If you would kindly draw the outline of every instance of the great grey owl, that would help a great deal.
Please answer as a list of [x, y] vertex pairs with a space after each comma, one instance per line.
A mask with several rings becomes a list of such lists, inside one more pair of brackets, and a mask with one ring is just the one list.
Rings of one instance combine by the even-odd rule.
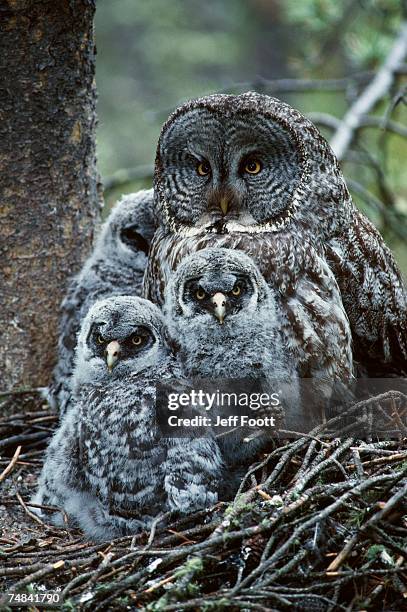
[[180, 371], [168, 347], [163, 317], [158, 309], [148, 301], [133, 296], [117, 296], [102, 300], [93, 305], [84, 320], [79, 335], [73, 379], [73, 395], [70, 408], [65, 414], [49, 446], [34, 503], [59, 507], [62, 512], [55, 512], [51, 520], [58, 525], [63, 525], [63, 511], [71, 524], [79, 526], [89, 537], [100, 540], [133, 533], [150, 525], [154, 517], [168, 510], [187, 512], [216, 503], [218, 483], [222, 476], [223, 465], [218, 446], [212, 438], [162, 438], [155, 408], [156, 381], [181, 378]]
[[147, 262], [149, 245], [154, 232], [154, 224], [152, 216], [152, 190], [147, 190], [125, 196], [113, 209], [103, 226], [93, 251], [86, 261], [81, 271], [72, 281], [61, 307], [58, 349], [58, 361], [53, 373], [53, 378], [48, 390], [47, 398], [54, 408], [58, 407], [61, 415], [65, 412], [70, 398], [70, 388], [75, 346], [81, 322], [92, 304], [104, 297], [123, 294], [140, 295], [143, 275]]
[[[331, 385], [332, 381], [352, 377], [351, 334], [335, 280], [327, 265], [322, 262], [314, 262], [317, 282], [305, 278], [290, 295], [291, 310], [298, 313], [298, 320], [289, 321], [278, 291], [268, 285], [253, 261], [243, 252], [222, 248], [208, 248], [188, 256], [181, 262], [166, 288], [165, 310], [170, 332], [178, 344], [178, 356], [185, 375], [202, 379], [258, 379], [275, 386], [282, 383], [285, 387], [282, 398], [291, 412], [301, 410], [297, 377], [305, 375]], [[238, 433], [234, 436], [226, 436], [218, 441], [227, 465], [237, 465], [254, 455], [268, 437], [257, 438], [253, 444], [242, 445], [242, 436]], [[287, 326], [294, 326], [299, 332], [294, 339]], [[299, 345], [297, 339], [300, 334], [306, 344]]]
[[268, 282], [274, 277], [292, 323], [293, 334], [298, 335], [297, 327], [302, 327], [301, 312], [292, 310], [289, 305], [305, 270], [312, 283], [318, 274], [305, 243], [328, 262], [336, 278], [352, 331], [354, 358], [370, 376], [384, 376], [406, 370], [407, 348], [407, 298], [402, 279], [391, 253], [374, 227], [354, 206], [332, 150], [313, 124], [290, 106], [274, 98], [251, 92], [239, 96], [213, 95], [190, 102], [177, 109], [164, 124], [157, 147], [154, 193], [154, 205], [159, 227], [153, 239], [143, 294], [160, 303], [171, 272], [185, 255], [208, 246], [217, 246], [241, 249], [254, 258]]

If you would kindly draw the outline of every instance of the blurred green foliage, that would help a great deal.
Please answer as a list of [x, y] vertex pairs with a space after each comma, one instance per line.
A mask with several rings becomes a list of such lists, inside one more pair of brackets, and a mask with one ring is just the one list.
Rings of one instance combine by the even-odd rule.
[[300, 48], [300, 53], [297, 58], [302, 67], [309, 71], [314, 67], [318, 67], [325, 58], [321, 53], [321, 46], [328, 50], [333, 46], [340, 54], [341, 60], [351, 70], [373, 68], [382, 61], [392, 45], [395, 32], [402, 17], [402, 2], [398, 0], [287, 0], [284, 3], [286, 19], [298, 28], [299, 35], [304, 44]]
[[[250, 0], [99, 0], [96, 13], [97, 79], [99, 97], [98, 158], [102, 176], [109, 177], [121, 169], [143, 166], [152, 167], [160, 126], [173, 108], [186, 99], [217, 91], [242, 91], [252, 88], [268, 92], [264, 81], [286, 77], [332, 79], [377, 69], [390, 49], [401, 23], [403, 0]], [[407, 273], [407, 247], [397, 236], [403, 223], [396, 215], [407, 212], [407, 187], [404, 170], [407, 151], [407, 140], [379, 129], [368, 128], [359, 132], [350, 156], [343, 164], [346, 177], [357, 181], [375, 197], [375, 204], [354, 192], [355, 201], [382, 231], [403, 268]], [[277, 95], [303, 112], [326, 112], [340, 119], [363, 87], [356, 81], [342, 90], [281, 93]], [[151, 177], [130, 180], [107, 192], [107, 209], [123, 193], [151, 185]], [[396, 85], [373, 113], [382, 119], [388, 111], [391, 98], [404, 84], [400, 76]], [[406, 106], [401, 102], [391, 113], [391, 119], [406, 123]], [[395, 233], [385, 220], [389, 213], [394, 219], [399, 231]], [[333, 130], [322, 126], [321, 130], [329, 140]], [[386, 216], [380, 209], [386, 207]]]
[[99, 96], [99, 119], [98, 142], [99, 165], [103, 176], [109, 174], [120, 168], [153, 162], [155, 146], [161, 125], [171, 109], [181, 101], [230, 86], [235, 82], [253, 80], [258, 75], [268, 78], [286, 75], [285, 49], [290, 45], [290, 28], [280, 24], [279, 2], [268, 2], [268, 7], [262, 9], [259, 0], [209, 0], [205, 2], [194, 0], [100, 0], [96, 11], [97, 81]]

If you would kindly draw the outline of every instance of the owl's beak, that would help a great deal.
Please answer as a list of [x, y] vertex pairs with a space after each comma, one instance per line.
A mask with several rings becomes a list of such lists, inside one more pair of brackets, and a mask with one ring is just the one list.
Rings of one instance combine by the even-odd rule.
[[226, 215], [228, 211], [230, 204], [229, 198], [224, 196], [222, 196], [220, 200], [219, 205], [223, 214]]
[[106, 360], [109, 371], [111, 372], [113, 368], [116, 364], [119, 359], [120, 352], [121, 348], [118, 341], [114, 340], [109, 343], [106, 348], [106, 354], [107, 352]]
[[219, 292], [212, 297], [211, 301], [214, 306], [214, 313], [220, 324], [222, 325], [226, 314], [226, 297], [223, 293]]

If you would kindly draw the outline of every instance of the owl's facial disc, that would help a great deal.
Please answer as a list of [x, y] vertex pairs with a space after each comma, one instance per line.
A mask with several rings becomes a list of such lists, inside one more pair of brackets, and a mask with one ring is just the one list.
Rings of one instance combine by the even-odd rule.
[[143, 326], [138, 326], [134, 325], [125, 330], [115, 329], [110, 329], [106, 323], [96, 323], [92, 327], [88, 341], [93, 357], [98, 357], [104, 361], [110, 373], [117, 367], [119, 363], [128, 361], [138, 357], [140, 353], [148, 349], [156, 340], [150, 330]]
[[227, 223], [256, 226], [278, 222], [290, 209], [295, 191], [300, 183], [302, 174], [302, 163], [297, 143], [291, 133], [278, 121], [259, 112], [234, 113], [222, 110], [215, 112], [202, 108], [195, 108], [176, 119], [162, 136], [159, 153], [160, 158], [159, 187], [156, 192], [161, 194], [169, 217], [179, 225], [210, 228], [214, 226], [227, 228]]
[[254, 291], [253, 286], [249, 278], [242, 274], [226, 273], [207, 273], [189, 280], [184, 284], [182, 301], [190, 307], [193, 316], [198, 315], [209, 314], [214, 317], [218, 324], [222, 325], [227, 318], [238, 313], [247, 306]]

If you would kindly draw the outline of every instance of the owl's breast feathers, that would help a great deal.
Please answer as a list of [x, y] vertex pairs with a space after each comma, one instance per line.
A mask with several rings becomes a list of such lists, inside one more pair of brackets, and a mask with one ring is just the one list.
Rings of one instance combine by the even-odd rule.
[[111, 511], [123, 517], [128, 510], [136, 508], [138, 513], [145, 507], [149, 513], [158, 511], [164, 503], [162, 468], [167, 456], [166, 449], [160, 442], [161, 436], [157, 425], [155, 405], [155, 387], [157, 376], [164, 378], [174, 375], [172, 368], [166, 364], [152, 368], [142, 377], [115, 381], [103, 386], [83, 386], [80, 393], [80, 453], [83, 460], [83, 469], [89, 489], [95, 493], [100, 500], [109, 504]]

